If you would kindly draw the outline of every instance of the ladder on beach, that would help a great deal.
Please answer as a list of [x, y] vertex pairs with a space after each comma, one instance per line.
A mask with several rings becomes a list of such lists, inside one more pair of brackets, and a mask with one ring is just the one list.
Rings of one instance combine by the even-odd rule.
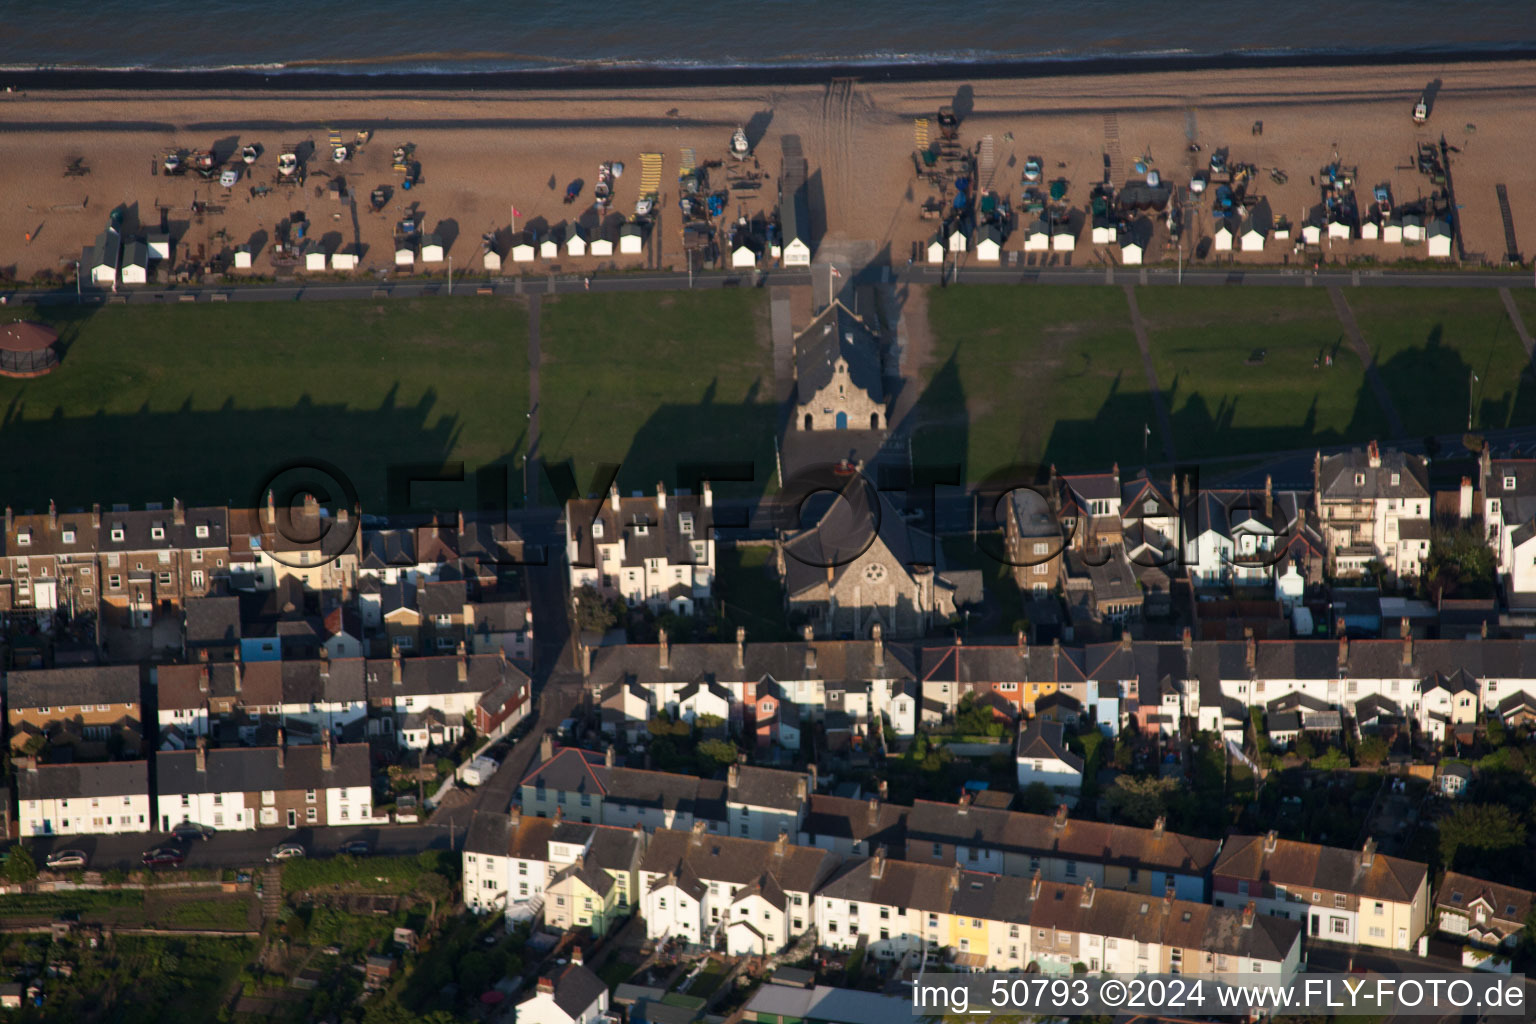
[[918, 152], [927, 152], [930, 144], [929, 135], [929, 122], [927, 118], [915, 118], [914, 123], [914, 141]]
[[1105, 146], [1105, 152], [1109, 159], [1109, 166], [1110, 184], [1117, 185], [1125, 181], [1124, 168], [1121, 155], [1117, 112], [1110, 112], [1103, 115]]
[[1518, 263], [1522, 262], [1517, 244], [1512, 213], [1510, 208], [1507, 189], [1505, 184], [1499, 182], [1495, 187], [1501, 214], [1506, 242], [1506, 261], [1512, 263]]
[[641, 177], [640, 192], [641, 196], [659, 194], [661, 185], [662, 163], [662, 155], [658, 153], [640, 153]]
[[987, 190], [992, 188], [995, 169], [995, 161], [994, 138], [990, 134], [983, 137], [980, 144], [979, 164], [978, 177], [980, 190]]

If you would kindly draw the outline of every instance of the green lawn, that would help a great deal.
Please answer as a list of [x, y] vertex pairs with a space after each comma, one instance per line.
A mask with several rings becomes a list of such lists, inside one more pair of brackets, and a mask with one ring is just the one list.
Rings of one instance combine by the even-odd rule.
[[1168, 401], [1178, 456], [1189, 458], [1293, 448], [1386, 436], [1386, 421], [1366, 382], [1364, 368], [1348, 344], [1326, 289], [1140, 287], [1137, 296], [1160, 385]]
[[[545, 299], [541, 317], [541, 441], [547, 465], [569, 464], [578, 491], [588, 492], [599, 464], [618, 464], [620, 489], [653, 492], [657, 482], [679, 486], [679, 466], [753, 462], [755, 483], [714, 489], [759, 492], [772, 483], [775, 418], [773, 373], [766, 301], [760, 292], [749, 289], [670, 293], [613, 293]], [[681, 486], [697, 487], [684, 472]]]
[[1035, 462], [1053, 462], [1063, 471], [1102, 467], [1117, 459], [1128, 463], [1141, 457], [1144, 425], [1153, 422], [1152, 406], [1123, 291], [1109, 287], [1017, 288], [983, 285], [929, 289], [928, 304], [934, 351], [919, 392], [914, 439], [914, 461], [940, 465], [961, 461], [965, 480], [976, 481]]
[[[1384, 382], [1411, 435], [1459, 432], [1467, 427], [1470, 374], [1479, 376], [1473, 395], [1475, 429], [1496, 428], [1536, 422], [1536, 401], [1527, 356], [1497, 291], [1480, 288], [1414, 289], [1352, 289], [1347, 296], [1362, 332], [1377, 361]], [[1529, 325], [1532, 308], [1529, 295], [1522, 293]]]
[[[388, 465], [463, 460], [468, 473], [493, 462], [513, 466], [524, 442], [528, 393], [525, 306], [511, 299], [463, 298], [415, 300], [70, 307], [7, 311], [57, 325], [67, 349], [62, 366], [46, 377], [29, 381], [0, 379], [1, 426], [7, 439], [0, 465], [11, 505], [41, 508], [52, 498], [67, 506], [124, 501], [249, 502], [274, 469], [296, 459], [324, 458], [350, 477], [365, 504], [378, 508], [385, 498]], [[445, 508], [474, 507], [472, 483], [416, 490], [416, 500]]]

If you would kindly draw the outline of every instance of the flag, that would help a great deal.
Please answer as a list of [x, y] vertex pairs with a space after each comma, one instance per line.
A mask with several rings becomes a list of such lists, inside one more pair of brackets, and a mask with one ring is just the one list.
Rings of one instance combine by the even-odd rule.
[[830, 274], [835, 277], [842, 277], [842, 274], [835, 264], [829, 265]]
[[521, 211], [514, 207], [512, 211], [513, 216], [522, 216]]

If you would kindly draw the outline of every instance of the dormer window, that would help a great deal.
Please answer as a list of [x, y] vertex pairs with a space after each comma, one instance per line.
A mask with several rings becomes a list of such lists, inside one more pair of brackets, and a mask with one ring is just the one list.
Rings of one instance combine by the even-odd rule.
[[110, 532], [110, 539], [115, 542], [120, 542], [124, 540], [124, 530], [121, 525], [113, 526]]
[[151, 527], [151, 538], [154, 540], [164, 540], [165, 534], [163, 526], [156, 525]]
[[1399, 486], [1401, 481], [1400, 473], [1396, 472], [1393, 472], [1390, 477], [1392, 486]]
[[593, 522], [592, 527], [592, 536], [596, 539], [600, 539], [604, 537], [603, 523], [599, 520]]
[[1357, 472], [1354, 477], [1355, 486], [1359, 487], [1363, 487], [1365, 483], [1365, 474], [1362, 472]]
[[1504, 489], [1509, 490], [1514, 490], [1516, 487], [1516, 479], [1514, 475], [1510, 474], [1503, 477], [1503, 481]]
[[200, 539], [206, 539], [209, 535], [209, 527], [203, 523], [195, 527], [195, 536]]
[[637, 522], [633, 524], [633, 529], [636, 536], [648, 536], [648, 524]]
[[694, 519], [692, 513], [685, 512], [679, 514], [679, 530], [683, 535], [692, 536], [694, 529]]
[[67, 529], [62, 532], [62, 541], [66, 544], [73, 544], [76, 539], [76, 532], [72, 529]]
[[29, 546], [31, 543], [31, 530], [25, 530], [23, 531], [18, 531], [17, 538], [17, 542], [19, 546]]

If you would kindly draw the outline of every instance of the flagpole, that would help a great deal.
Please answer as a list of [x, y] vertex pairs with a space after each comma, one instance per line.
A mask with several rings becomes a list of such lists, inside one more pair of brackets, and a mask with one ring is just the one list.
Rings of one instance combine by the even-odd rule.
[[516, 217], [517, 213], [514, 202], [513, 204], [509, 204], [511, 229], [511, 232], [515, 237], [516, 233]]

